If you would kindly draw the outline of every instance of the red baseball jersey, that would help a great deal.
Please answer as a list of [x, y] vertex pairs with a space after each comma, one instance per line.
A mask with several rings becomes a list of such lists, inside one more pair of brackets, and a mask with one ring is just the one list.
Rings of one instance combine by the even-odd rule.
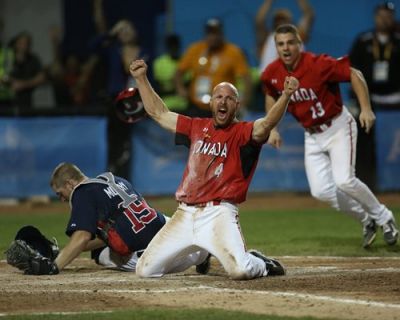
[[235, 203], [242, 203], [246, 198], [247, 191], [257, 163], [262, 145], [254, 142], [251, 137], [254, 122], [237, 122], [226, 128], [215, 128], [212, 119], [207, 118], [192, 118], [179, 115], [177, 124], [175, 141], [177, 145], [185, 145], [190, 149], [187, 163], [181, 183], [176, 192], [176, 200], [191, 204], [196, 204], [216, 200], [223, 200]]
[[327, 55], [315, 55], [309, 52], [302, 52], [301, 56], [298, 64], [293, 72], [288, 72], [282, 61], [278, 59], [266, 67], [261, 76], [265, 92], [276, 99], [280, 96], [284, 86], [284, 80], [286, 76], [295, 76], [299, 81], [299, 88], [292, 96], [287, 110], [301, 123], [303, 127], [307, 128], [322, 124], [331, 119], [341, 112], [343, 105], [340, 91], [339, 82], [350, 82], [350, 62], [347, 56], [337, 59], [331, 57]]

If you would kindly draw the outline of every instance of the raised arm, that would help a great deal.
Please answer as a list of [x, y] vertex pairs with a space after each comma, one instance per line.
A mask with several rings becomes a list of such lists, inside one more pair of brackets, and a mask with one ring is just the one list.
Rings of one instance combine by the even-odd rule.
[[[268, 140], [268, 144], [275, 148], [280, 148], [282, 144], [282, 140], [276, 125], [271, 131]], [[269, 112], [275, 104], [276, 103], [276, 99], [275, 99], [271, 96], [267, 94], [265, 96], [265, 110], [268, 115]]]
[[267, 38], [269, 31], [267, 27], [266, 21], [266, 17], [270, 10], [272, 4], [272, 0], [265, 0], [261, 5], [259, 8], [255, 17], [256, 42], [257, 52], [258, 56], [260, 56], [266, 37]]
[[283, 116], [285, 112], [291, 96], [294, 92], [298, 89], [299, 83], [297, 79], [293, 77], [286, 77], [282, 94], [269, 111], [266, 116], [255, 121], [253, 128], [252, 138], [255, 142], [262, 143], [268, 138], [271, 131], [279, 122]]
[[359, 120], [362, 128], [368, 133], [374, 124], [375, 120], [375, 116], [372, 110], [370, 102], [369, 93], [366, 81], [361, 71], [351, 67], [351, 82], [352, 88], [356, 95], [360, 106], [361, 111], [359, 116]]
[[301, 12], [302, 10], [302, 16], [298, 24], [298, 28], [302, 38], [303, 42], [307, 42], [309, 38], [314, 19], [314, 11], [308, 0], [298, 0], [298, 7], [299, 5]]
[[146, 112], [157, 122], [164, 128], [170, 131], [175, 132], [178, 118], [178, 114], [170, 111], [162, 100], [152, 87], [148, 79], [147, 75], [147, 71], [148, 67], [144, 60], [136, 60], [131, 63], [130, 68], [130, 72], [132, 76], [136, 81], [137, 86], [139, 90]]
[[93, 0], [93, 15], [95, 27], [98, 34], [105, 34], [107, 31], [107, 25], [104, 13], [103, 6], [103, 0]]

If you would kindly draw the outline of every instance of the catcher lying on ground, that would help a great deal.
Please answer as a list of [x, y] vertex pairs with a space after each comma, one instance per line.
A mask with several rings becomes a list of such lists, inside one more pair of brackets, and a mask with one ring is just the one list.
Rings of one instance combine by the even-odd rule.
[[[57, 274], [84, 251], [91, 251], [93, 259], [100, 265], [125, 271], [135, 271], [138, 259], [154, 236], [167, 222], [168, 218], [148, 205], [144, 198], [134, 190], [129, 182], [108, 172], [100, 175], [96, 178], [87, 178], [75, 164], [62, 163], [54, 169], [50, 183], [53, 190], [62, 201], [70, 201], [71, 215], [67, 226], [66, 233], [70, 238], [69, 243], [58, 253], [58, 244], [47, 239], [35, 228], [31, 226], [24, 228], [23, 234], [29, 233], [29, 237], [21, 237], [21, 229], [18, 233], [15, 240], [6, 252], [7, 262], [28, 274], [37, 275], [52, 275]], [[188, 255], [183, 255], [174, 261], [173, 266], [164, 272], [180, 272], [196, 264], [196, 271], [202, 274], [207, 273], [210, 265], [208, 251], [200, 250]]]

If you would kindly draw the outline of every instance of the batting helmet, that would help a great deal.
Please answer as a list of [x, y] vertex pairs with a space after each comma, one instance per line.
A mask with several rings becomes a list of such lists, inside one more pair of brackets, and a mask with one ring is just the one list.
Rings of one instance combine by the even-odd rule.
[[139, 92], [138, 88], [127, 88], [120, 92], [116, 98], [115, 101], [116, 114], [121, 121], [128, 123], [134, 123], [140, 120], [147, 115], [142, 101]]

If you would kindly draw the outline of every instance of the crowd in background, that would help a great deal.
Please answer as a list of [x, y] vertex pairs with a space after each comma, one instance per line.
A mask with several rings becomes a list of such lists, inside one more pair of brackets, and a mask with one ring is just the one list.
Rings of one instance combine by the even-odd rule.
[[[316, 14], [308, 0], [296, 0], [302, 16], [298, 21], [293, 21], [291, 12], [283, 8], [271, 11], [273, 0], [264, 0], [254, 17], [254, 30], [256, 37], [255, 49], [259, 62], [259, 66], [250, 66], [244, 49], [226, 40], [222, 21], [213, 16], [204, 24], [204, 37], [187, 48], [182, 48], [179, 34], [165, 34], [164, 52], [157, 56], [151, 56], [141, 45], [140, 37], [133, 21], [122, 19], [111, 25], [106, 21], [103, 0], [93, 0], [92, 17], [96, 34], [87, 46], [87, 55], [83, 57], [77, 54], [63, 52], [63, 30], [59, 27], [52, 27], [49, 31], [49, 40], [52, 44], [53, 58], [49, 65], [43, 65], [39, 56], [32, 51], [32, 35], [25, 31], [18, 33], [11, 39], [3, 39], [3, 24], [0, 20], [0, 108], [14, 110], [14, 115], [33, 110], [33, 90], [44, 84], [50, 84], [57, 109], [79, 113], [92, 107], [100, 108], [108, 118], [109, 169], [118, 175], [129, 176], [129, 160], [131, 156], [130, 134], [131, 126], [120, 123], [112, 109], [113, 99], [123, 88], [135, 86], [134, 80], [129, 76], [128, 68], [131, 61], [139, 57], [145, 59], [152, 66], [151, 75], [154, 86], [171, 110], [194, 116], [210, 116], [208, 106], [211, 88], [221, 81], [236, 83], [241, 93], [244, 110], [264, 111], [264, 97], [259, 78], [260, 73], [276, 56], [272, 30], [284, 22], [297, 25], [306, 47]], [[352, 64], [364, 73], [370, 91], [373, 110], [400, 110], [400, 33], [395, 18], [395, 7], [391, 2], [385, 2], [375, 8], [372, 29], [360, 34], [349, 49], [349, 54]], [[371, 188], [375, 188], [375, 178], [370, 163], [374, 164], [375, 150], [373, 134], [366, 135], [359, 130], [358, 156], [366, 160], [357, 162], [357, 173]], [[352, 112], [358, 112], [355, 105]]]

